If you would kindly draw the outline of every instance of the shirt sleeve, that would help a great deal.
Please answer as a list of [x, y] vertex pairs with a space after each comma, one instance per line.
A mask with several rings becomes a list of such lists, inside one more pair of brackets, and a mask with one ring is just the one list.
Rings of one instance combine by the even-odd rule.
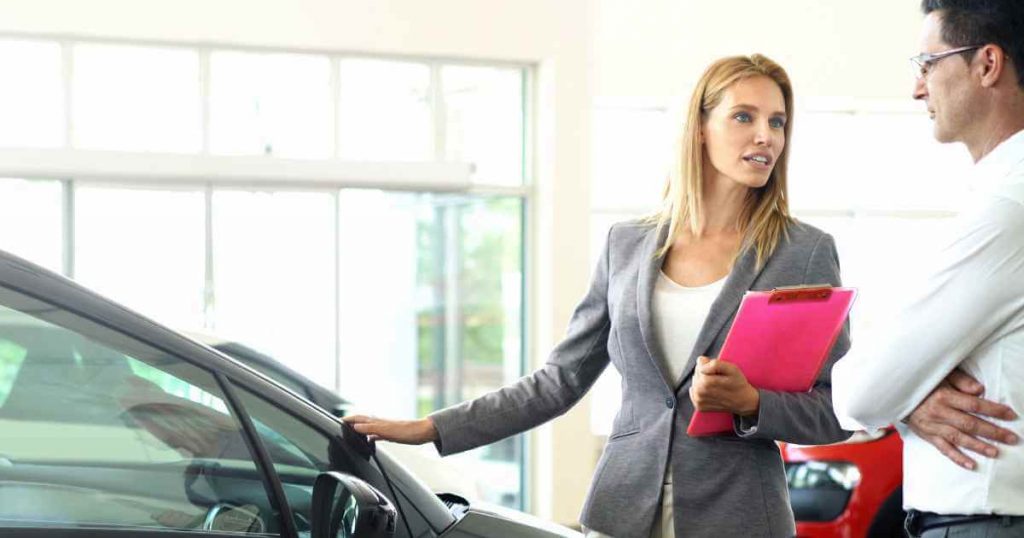
[[867, 346], [854, 349], [833, 367], [833, 406], [843, 428], [875, 430], [896, 422], [910, 414], [944, 378], [976, 349], [999, 336], [1007, 321], [1020, 311], [1024, 289], [1024, 213], [1019, 203], [1000, 199], [983, 210], [967, 214], [957, 222], [945, 247], [939, 252], [928, 276], [918, 281], [893, 318], [876, 322], [872, 332], [859, 340]]

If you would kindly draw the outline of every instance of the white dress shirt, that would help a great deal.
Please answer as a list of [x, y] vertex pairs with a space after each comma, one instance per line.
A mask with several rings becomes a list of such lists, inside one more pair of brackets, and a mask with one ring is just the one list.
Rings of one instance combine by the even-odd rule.
[[[841, 425], [848, 430], [880, 428], [907, 417], [953, 369], [959, 367], [985, 385], [985, 398], [1010, 406], [1018, 415], [1024, 415], [1024, 130], [1008, 139], [977, 163], [972, 173], [973, 201], [955, 221], [945, 246], [937, 254], [929, 274], [907, 284], [908, 297], [891, 321], [874, 324], [879, 329], [860, 338], [864, 345], [856, 346], [832, 369], [833, 403]], [[904, 507], [945, 514], [985, 514], [1024, 515], [1024, 445], [1000, 446], [1000, 455], [994, 459], [974, 455], [978, 465], [973, 471], [958, 466], [908, 429], [901, 427], [904, 441]], [[1024, 438], [1024, 420], [992, 421]]]

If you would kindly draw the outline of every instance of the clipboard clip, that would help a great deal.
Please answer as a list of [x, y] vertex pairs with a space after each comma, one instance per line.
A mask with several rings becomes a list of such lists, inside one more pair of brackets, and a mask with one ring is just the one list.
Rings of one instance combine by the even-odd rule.
[[829, 285], [825, 284], [816, 284], [814, 285], [805, 285], [782, 287], [775, 288], [770, 292], [769, 303], [773, 303], [802, 300], [826, 300], [831, 296], [833, 288]]

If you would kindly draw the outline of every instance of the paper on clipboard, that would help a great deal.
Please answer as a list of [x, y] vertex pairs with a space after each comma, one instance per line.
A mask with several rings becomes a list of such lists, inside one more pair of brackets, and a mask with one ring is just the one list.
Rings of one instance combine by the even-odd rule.
[[[770, 291], [746, 292], [718, 359], [736, 364], [753, 387], [767, 390], [789, 392], [806, 392], [812, 387], [836, 340], [852, 306], [856, 293], [855, 288], [834, 288], [826, 285], [780, 288]], [[733, 432], [733, 414], [724, 412], [695, 412], [686, 431], [690, 436], [706, 436]]]

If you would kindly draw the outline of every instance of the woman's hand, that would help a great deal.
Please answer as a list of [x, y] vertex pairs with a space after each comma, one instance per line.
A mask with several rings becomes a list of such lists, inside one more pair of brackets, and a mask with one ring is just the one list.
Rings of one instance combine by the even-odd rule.
[[427, 418], [416, 420], [390, 420], [361, 415], [344, 416], [342, 420], [348, 423], [359, 433], [366, 435], [371, 439], [390, 441], [398, 443], [417, 445], [435, 441], [438, 437], [437, 431], [431, 419]]
[[701, 356], [696, 367], [694, 379], [690, 389], [690, 397], [696, 409], [702, 411], [725, 411], [741, 416], [752, 416], [758, 414], [759, 404], [759, 392], [750, 384], [737, 366], [728, 362]]

